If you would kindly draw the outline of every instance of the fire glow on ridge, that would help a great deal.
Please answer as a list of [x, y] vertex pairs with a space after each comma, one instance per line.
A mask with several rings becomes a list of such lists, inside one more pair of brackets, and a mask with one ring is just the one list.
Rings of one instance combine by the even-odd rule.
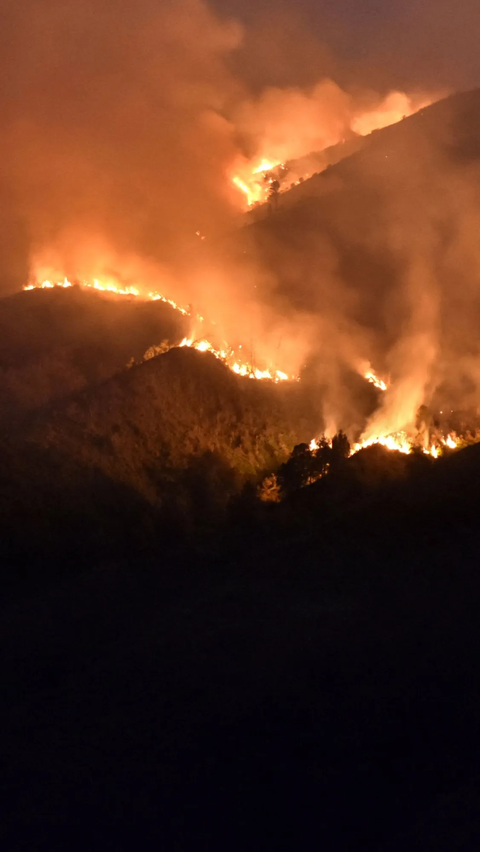
[[[260, 380], [268, 380], [276, 382], [297, 380], [296, 376], [291, 376], [281, 370], [273, 368], [261, 370], [254, 364], [239, 359], [233, 350], [228, 346], [222, 349], [217, 349], [206, 339], [196, 339], [184, 337], [178, 348], [189, 347], [201, 352], [208, 352], [225, 363], [227, 367], [240, 376]], [[157, 292], [149, 292], [146, 296], [142, 296], [140, 290], [132, 286], [124, 287], [110, 281], [100, 282], [97, 278], [90, 282], [86, 281], [80, 283], [82, 287], [124, 296], [137, 297], [152, 301], [161, 301], [169, 305], [184, 316], [191, 316], [190, 310]], [[75, 285], [65, 277], [62, 281], [56, 282], [45, 280], [39, 283], [30, 284], [24, 287], [25, 292], [37, 289], [70, 288]], [[195, 319], [203, 323], [203, 317], [197, 315]]]

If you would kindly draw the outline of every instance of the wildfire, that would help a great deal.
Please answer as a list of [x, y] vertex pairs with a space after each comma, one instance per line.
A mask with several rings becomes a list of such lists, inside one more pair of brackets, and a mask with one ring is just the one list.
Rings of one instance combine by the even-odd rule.
[[232, 182], [246, 195], [248, 204], [250, 207], [260, 199], [256, 191], [250, 187], [243, 181], [237, 176], [232, 177]]
[[[234, 177], [230, 172], [230, 177], [236, 187], [244, 194], [249, 207], [266, 202], [273, 177], [268, 174], [274, 170], [275, 178], [282, 184], [280, 191], [301, 183], [310, 176], [309, 156], [315, 151], [318, 155], [327, 148], [343, 142], [351, 132], [359, 136], [367, 136], [373, 131], [395, 124], [428, 106], [442, 95], [409, 95], [399, 91], [392, 91], [387, 96], [368, 107], [351, 101], [351, 111], [343, 123], [328, 122], [328, 102], [324, 102], [325, 87], [319, 84], [311, 94], [273, 93], [269, 96], [275, 99], [276, 108], [268, 109], [269, 97], [263, 101], [261, 150], [265, 154], [259, 162], [257, 154], [251, 161], [244, 161], [234, 167]], [[317, 158], [319, 170], [325, 168], [321, 158]], [[338, 94], [339, 90], [334, 87], [333, 92]], [[340, 96], [346, 98], [346, 92]]]
[[263, 203], [267, 200], [270, 185], [273, 179], [268, 173], [279, 166], [283, 168], [283, 164], [278, 161], [272, 161], [263, 159], [260, 163], [249, 170], [242, 179], [239, 175], [233, 175], [232, 180], [233, 184], [241, 190], [247, 198], [248, 206], [252, 206], [258, 203]]
[[[416, 444], [414, 436], [410, 436], [405, 432], [398, 432], [390, 435], [379, 436], [365, 441], [354, 444], [351, 450], [351, 456], [360, 450], [378, 443], [390, 450], [395, 450], [406, 454], [410, 453]], [[429, 447], [422, 447], [422, 452], [436, 459], [441, 455], [443, 446], [452, 449], [456, 449], [459, 445], [459, 439], [450, 434], [445, 437], [435, 438]]]
[[387, 383], [383, 380], [378, 377], [371, 370], [364, 373], [364, 377], [367, 381], [371, 383], [378, 389], [382, 391], [386, 391], [388, 387]]
[[[234, 350], [227, 346], [221, 349], [215, 348], [211, 342], [204, 338], [198, 339], [186, 337], [178, 344], [179, 348], [187, 347], [195, 349], [200, 352], [208, 352], [221, 361], [238, 376], [259, 380], [268, 380], [276, 383], [286, 381], [299, 381], [297, 377], [276, 369], [261, 370], [255, 365], [238, 357]], [[112, 280], [93, 279], [92, 281], [81, 281], [82, 287], [124, 296], [143, 298], [153, 301], [161, 301], [169, 305], [184, 316], [192, 317], [191, 311], [169, 298], [157, 292], [150, 292], [144, 297], [140, 290], [132, 286], [120, 286]], [[390, 434], [375, 436], [351, 445], [350, 455], [354, 455], [362, 449], [378, 444], [389, 450], [409, 454], [418, 443], [414, 436], [402, 431]], [[443, 448], [456, 449], [460, 442], [455, 434], [449, 434], [445, 437], [435, 436], [430, 446], [421, 448], [424, 453], [436, 459], [442, 454]], [[70, 288], [75, 284], [65, 278], [60, 281], [45, 280], [39, 283], [31, 283], [23, 288], [27, 291], [37, 289]], [[362, 373], [365, 379], [383, 392], [388, 389], [388, 384], [376, 375], [369, 365], [363, 367]], [[313, 438], [309, 445], [310, 452], [315, 452], [319, 447], [318, 439]], [[195, 313], [193, 319], [203, 322], [204, 318]]]
[[266, 173], [277, 167], [279, 165], [281, 165], [279, 161], [274, 162], [270, 162], [267, 160], [263, 159], [261, 163], [257, 167], [253, 169], [252, 173], [253, 175]]
[[443, 441], [444, 445], [451, 449], [455, 449], [457, 446], [457, 444], [451, 435], [449, 434], [445, 440]]
[[[217, 349], [206, 339], [196, 340], [192, 338], [184, 338], [179, 345], [180, 348], [186, 347], [193, 348], [201, 352], [209, 352], [224, 363], [237, 375], [259, 380], [269, 380], [275, 382], [298, 380], [296, 376], [291, 376], [283, 371], [270, 369], [260, 370], [253, 364], [239, 359], [232, 348]], [[81, 287], [133, 297], [145, 298], [152, 301], [162, 301], [185, 316], [192, 316], [191, 312], [174, 301], [157, 292], [149, 292], [146, 297], [141, 294], [140, 290], [132, 286], [124, 287], [109, 281], [100, 282], [97, 278], [91, 282], [81, 281]], [[65, 277], [62, 281], [54, 282], [47, 280], [37, 283], [32, 283], [22, 288], [26, 291], [37, 289], [68, 288], [75, 285]], [[193, 319], [203, 322], [204, 318], [196, 313]]]
[[[391, 451], [396, 451], [406, 454], [410, 454], [416, 445], [415, 435], [408, 435], [406, 432], [402, 431], [388, 435], [382, 435], [363, 441], [358, 442], [352, 445], [350, 451], [350, 456], [354, 455], [361, 450], [374, 445], [380, 445]], [[422, 448], [423, 453], [430, 456], [435, 459], [439, 458], [444, 447], [451, 449], [457, 449], [460, 444], [459, 438], [449, 433], [446, 437], [435, 438], [429, 447]], [[319, 449], [320, 444], [318, 438], [313, 438], [309, 444], [309, 448], [312, 453]]]
[[[82, 282], [83, 287], [95, 289], [100, 291], [111, 292], [119, 295], [140, 296], [140, 291], [133, 287], [126, 287], [124, 288], [110, 282], [104, 282], [101, 284], [96, 278], [91, 282]], [[23, 288], [26, 292], [35, 289], [50, 289], [58, 287], [63, 288], [68, 288], [74, 286], [66, 277], [64, 280], [59, 282], [53, 282], [46, 280], [38, 284], [29, 284]], [[156, 298], [163, 298], [159, 296]]]
[[209, 352], [217, 358], [225, 363], [235, 373], [241, 376], [259, 380], [267, 379], [277, 383], [281, 381], [293, 380], [296, 377], [291, 377], [287, 374], [279, 370], [260, 370], [247, 362], [240, 362], [235, 359], [234, 351], [230, 349], [225, 349], [219, 350], [215, 349], [209, 341], [203, 339], [196, 341], [192, 339], [184, 338], [179, 345], [179, 347], [189, 347], [201, 352]]
[[411, 449], [411, 444], [408, 440], [406, 433], [402, 432], [398, 432], [391, 435], [381, 436], [371, 438], [365, 441], [354, 444], [351, 451], [351, 456], [360, 450], [376, 444], [380, 444], [390, 450], [396, 450], [402, 453], [408, 454]]

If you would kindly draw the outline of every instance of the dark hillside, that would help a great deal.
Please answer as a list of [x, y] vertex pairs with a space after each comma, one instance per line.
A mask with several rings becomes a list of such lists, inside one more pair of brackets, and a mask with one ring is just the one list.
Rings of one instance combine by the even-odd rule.
[[267, 382], [260, 382], [238, 377], [212, 355], [187, 349], [175, 348], [164, 354], [123, 372], [96, 388], [86, 391], [67, 404], [50, 411], [29, 430], [28, 439], [43, 449], [54, 449], [63, 455], [99, 469], [115, 481], [130, 485], [147, 499], [156, 502], [156, 485], [163, 472], [185, 467], [189, 458], [208, 452], [216, 452], [242, 476], [247, 477], [268, 470], [289, 453], [296, 439], [311, 435], [314, 426], [300, 407], [301, 393], [295, 386], [290, 389]]
[[0, 300], [0, 385], [2, 389], [0, 405], [0, 424], [8, 424], [45, 405], [107, 378], [125, 367], [132, 358], [139, 360], [150, 346], [157, 345], [166, 339], [172, 343], [179, 342], [188, 330], [186, 320], [169, 306], [159, 301], [153, 302], [73, 287], [66, 289], [58, 288], [23, 292]]
[[59, 547], [80, 555], [89, 548], [122, 547], [128, 540], [150, 546], [155, 524], [167, 524], [166, 535], [180, 529], [185, 533], [191, 523], [210, 523], [224, 512], [229, 498], [241, 489], [244, 483], [275, 467], [287, 457], [296, 442], [308, 439], [315, 429], [316, 417], [299, 384], [288, 387], [238, 377], [211, 354], [178, 348], [122, 372], [39, 413], [27, 427], [5, 440], [0, 450], [2, 486], [0, 493], [1, 546], [6, 558], [23, 558], [28, 551], [46, 554]]
[[314, 198], [329, 194], [336, 180], [348, 180], [361, 169], [370, 170], [375, 161], [381, 168], [381, 160], [399, 154], [410, 146], [411, 142], [417, 143], [419, 139], [430, 140], [446, 154], [460, 161], [480, 158], [480, 89], [453, 94], [429, 106], [397, 123], [375, 131], [364, 137], [359, 137], [326, 151], [328, 166], [326, 170], [281, 193], [279, 205], [282, 209], [293, 207], [309, 198]]
[[415, 457], [396, 463], [385, 450], [348, 461], [335, 480], [304, 488], [299, 499], [270, 509], [249, 523], [234, 517], [226, 535], [216, 535], [208, 547], [181, 546], [153, 559], [140, 554], [68, 579], [59, 587], [3, 609], [0, 621], [3, 639], [1, 656], [4, 803], [8, 805], [1, 829], [15, 828], [16, 838], [61, 842], [68, 834], [73, 849], [108, 835], [110, 843], [129, 848], [140, 838], [157, 839], [173, 850], [207, 848], [299, 850], [320, 842], [323, 848], [342, 852], [476, 849], [480, 840], [478, 685], [480, 586], [478, 571], [480, 544], [477, 525], [479, 447], [419, 469]]

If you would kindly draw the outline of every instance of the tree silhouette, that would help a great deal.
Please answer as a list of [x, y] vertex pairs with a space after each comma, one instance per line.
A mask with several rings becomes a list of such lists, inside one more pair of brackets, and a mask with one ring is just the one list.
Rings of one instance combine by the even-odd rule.
[[341, 429], [333, 438], [331, 447], [332, 451], [332, 456], [339, 459], [345, 459], [349, 457], [350, 451], [350, 444], [346, 435]]
[[296, 491], [313, 481], [313, 455], [309, 448], [309, 444], [302, 443], [295, 446], [288, 461], [282, 465], [279, 470], [278, 477], [282, 492], [287, 495]]
[[269, 204], [271, 209], [278, 209], [278, 201], [279, 195], [280, 185], [279, 181], [275, 179], [271, 182], [268, 194], [268, 198]]
[[337, 470], [343, 466], [350, 453], [350, 445], [346, 435], [341, 431], [334, 436], [331, 446], [324, 437], [320, 440], [316, 449], [311, 450], [308, 444], [302, 443], [295, 446], [288, 461], [281, 466], [278, 472], [277, 478], [282, 494], [286, 496], [318, 480], [331, 471]]

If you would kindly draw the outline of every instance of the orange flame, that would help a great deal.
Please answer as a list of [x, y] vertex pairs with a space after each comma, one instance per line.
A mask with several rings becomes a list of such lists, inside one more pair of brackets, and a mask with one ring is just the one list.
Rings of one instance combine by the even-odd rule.
[[[327, 134], [322, 124], [325, 120], [325, 111], [321, 109], [323, 88], [320, 84], [311, 95], [299, 93], [292, 98], [292, 92], [278, 92], [272, 96], [282, 107], [279, 112], [267, 112], [267, 124], [262, 122], [263, 127], [259, 147], [264, 155], [259, 162], [257, 155], [249, 161], [243, 160], [235, 165], [230, 174], [232, 182], [245, 195], [248, 206], [266, 202], [268, 198], [269, 182], [262, 179], [272, 170], [289, 163], [293, 168], [288, 177], [288, 188], [292, 184], [297, 185], [309, 177], [308, 155], [312, 154], [312, 142], [323, 140], [318, 149], [318, 154], [323, 149], [345, 141], [347, 134], [352, 131], [359, 136], [367, 136], [373, 131], [395, 124], [428, 106], [435, 100], [444, 96], [445, 92], [429, 96], [408, 94], [398, 91], [392, 91], [382, 100], [377, 99], [374, 105], [360, 108], [346, 93], [340, 93], [339, 87], [334, 88], [344, 105], [349, 104], [347, 112], [340, 122], [337, 117], [327, 124]], [[320, 170], [325, 167], [319, 161], [316, 167]]]
[[367, 381], [371, 383], [378, 389], [382, 391], [386, 391], [388, 387], [387, 383], [383, 380], [376, 376], [374, 372], [370, 370], [365, 373], [364, 377]]
[[[397, 451], [404, 454], [409, 454], [416, 445], [415, 437], [404, 432], [399, 432], [388, 435], [382, 435], [358, 442], [352, 445], [350, 452], [351, 457], [361, 450], [374, 445], [380, 445], [391, 451]], [[429, 447], [423, 449], [423, 453], [430, 456], [435, 459], [439, 458], [442, 453], [442, 445], [451, 449], [457, 449], [460, 442], [450, 434], [445, 438], [440, 438]], [[308, 445], [311, 452], [315, 452], [319, 447], [319, 439], [313, 438]], [[333, 442], [329, 441], [330, 446]]]
[[[209, 352], [224, 363], [237, 375], [259, 380], [269, 380], [274, 382], [298, 380], [296, 376], [291, 376], [280, 370], [261, 370], [251, 363], [238, 360], [231, 348], [217, 349], [206, 339], [195, 340], [191, 338], [184, 338], [178, 347], [189, 347], [201, 352]], [[85, 281], [80, 282], [82, 287], [112, 293], [117, 295], [144, 298], [153, 301], [161, 300], [185, 316], [191, 316], [190, 310], [181, 306], [174, 301], [157, 292], [149, 292], [146, 297], [142, 296], [140, 290], [131, 286], [125, 287], [119, 286], [111, 281], [100, 282], [97, 278], [91, 282]], [[32, 283], [22, 288], [26, 291], [37, 289], [68, 288], [74, 285], [65, 277], [63, 281], [55, 282], [45, 280], [39, 283]], [[196, 320], [203, 322], [203, 317], [195, 315]]]

